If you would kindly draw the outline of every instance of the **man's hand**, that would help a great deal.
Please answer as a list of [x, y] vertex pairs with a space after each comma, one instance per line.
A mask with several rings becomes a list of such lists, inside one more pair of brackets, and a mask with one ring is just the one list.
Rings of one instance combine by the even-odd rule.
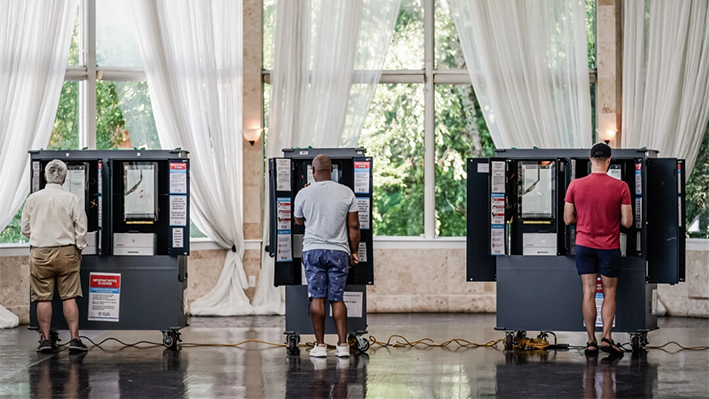
[[357, 253], [352, 253], [349, 258], [350, 260], [350, 266], [356, 266], [359, 262], [359, 257]]

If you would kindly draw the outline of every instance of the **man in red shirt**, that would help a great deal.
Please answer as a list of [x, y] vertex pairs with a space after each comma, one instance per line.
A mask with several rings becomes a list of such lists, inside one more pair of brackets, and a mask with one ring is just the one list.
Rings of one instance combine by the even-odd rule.
[[[623, 350], [610, 338], [616, 307], [616, 288], [621, 266], [620, 239], [620, 224], [627, 228], [631, 226], [633, 221], [630, 193], [627, 183], [616, 179], [607, 174], [611, 161], [611, 147], [602, 143], [594, 146], [591, 151], [590, 158], [592, 165], [591, 174], [583, 178], [573, 180], [569, 186], [565, 197], [564, 220], [567, 225], [576, 223], [576, 236], [575, 255], [578, 272], [582, 277], [583, 293], [582, 310], [588, 336], [586, 354], [597, 354], [599, 349], [617, 356], [622, 356]], [[601, 276], [604, 298], [601, 313], [603, 324], [603, 337], [599, 347], [595, 335], [596, 309], [595, 302], [597, 274]]]

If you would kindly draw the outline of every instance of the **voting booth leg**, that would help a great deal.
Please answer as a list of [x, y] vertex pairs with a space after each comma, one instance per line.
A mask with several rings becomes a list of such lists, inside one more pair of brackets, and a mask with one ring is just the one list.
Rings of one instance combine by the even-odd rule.
[[[286, 337], [287, 353], [292, 356], [297, 356], [300, 352], [298, 348], [301, 334], [314, 334], [310, 310], [310, 301], [307, 291], [307, 286], [301, 285], [286, 286], [286, 329], [284, 333]], [[367, 332], [366, 307], [366, 285], [346, 285], [344, 297], [347, 308], [347, 339], [349, 346], [360, 352], [366, 352], [369, 348], [369, 342], [363, 337]], [[325, 305], [326, 312], [325, 321], [325, 334], [337, 334], [330, 304], [326, 300]]]

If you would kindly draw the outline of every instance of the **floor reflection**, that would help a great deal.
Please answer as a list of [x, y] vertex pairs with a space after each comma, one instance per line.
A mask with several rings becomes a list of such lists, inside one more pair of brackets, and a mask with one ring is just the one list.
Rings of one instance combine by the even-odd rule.
[[366, 354], [359, 354], [350, 358], [326, 358], [288, 357], [288, 368], [286, 372], [286, 386], [285, 397], [294, 398], [357, 398], [364, 397], [367, 390], [366, 384], [367, 380], [367, 364], [370, 357]]

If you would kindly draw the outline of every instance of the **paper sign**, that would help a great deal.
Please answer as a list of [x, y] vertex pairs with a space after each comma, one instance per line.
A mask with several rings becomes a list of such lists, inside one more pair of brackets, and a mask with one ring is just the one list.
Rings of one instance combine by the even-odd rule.
[[492, 164], [491, 189], [491, 193], [505, 193], [505, 162], [497, 161], [493, 161]]
[[98, 163], [98, 181], [97, 179], [98, 187], [98, 194], [101, 195], [102, 195], [102, 163], [100, 160]]
[[489, 173], [489, 163], [478, 163], [477, 166], [477, 173]]
[[172, 248], [183, 248], [184, 246], [184, 229], [182, 228], [173, 228], [172, 231]]
[[[363, 292], [349, 292], [345, 291], [343, 294], [343, 300], [347, 310], [347, 318], [359, 318], [363, 317]], [[332, 306], [330, 306], [330, 316], [333, 316]]]
[[505, 232], [504, 225], [492, 225], [491, 234], [491, 255], [505, 255]]
[[170, 226], [186, 226], [187, 222], [187, 196], [183, 195], [177, 195], [173, 196], [170, 196]]
[[287, 230], [291, 229], [292, 214], [291, 209], [291, 199], [283, 197], [281, 198], [277, 198], [277, 210], [276, 214], [277, 220], [277, 230]]
[[359, 244], [358, 251], [359, 261], [362, 263], [367, 262], [367, 252], [366, 243], [360, 242]]
[[360, 229], [367, 230], [370, 228], [370, 198], [359, 198], [358, 196], [357, 200], [358, 208], [358, 214], [360, 225]]
[[183, 162], [174, 162], [170, 164], [170, 171], [169, 169], [170, 178], [169, 182], [170, 186], [170, 194], [187, 194], [187, 163]]
[[36, 192], [40, 190], [39, 185], [40, 187], [40, 162], [38, 161], [33, 161], [32, 164], [32, 192]]
[[291, 161], [288, 159], [276, 159], [276, 191], [291, 191]]
[[371, 170], [369, 161], [355, 161], [354, 164], [355, 171], [354, 188], [354, 192], [357, 194], [369, 194], [370, 178], [370, 172]]
[[[596, 310], [596, 316], [595, 327], [600, 328], [604, 327], [603, 326], [601, 311], [603, 302], [604, 295], [603, 297], [602, 284], [599, 276], [597, 279], [597, 290], [595, 298]], [[617, 326], [616, 325], [616, 318], [614, 318], [613, 323], [613, 327]], [[585, 320], [583, 324], [585, 328]]]
[[505, 223], [505, 195], [500, 193], [492, 193], [491, 201], [492, 225], [500, 225]]
[[86, 170], [85, 166], [73, 165], [69, 165], [64, 184], [62, 186], [64, 191], [72, 192], [79, 200], [80, 209], [85, 209], [86, 174]]
[[636, 198], [635, 201], [635, 228], [637, 229], [641, 229], [642, 227], [642, 198]]
[[639, 162], [635, 164], [635, 189], [636, 195], [641, 195], [642, 193], [642, 164], [643, 163]]
[[279, 230], [277, 236], [277, 245], [276, 262], [283, 262], [292, 261], [292, 250], [291, 235], [290, 230]]
[[114, 273], [90, 273], [89, 288], [88, 321], [98, 321], [119, 322], [121, 275]]

